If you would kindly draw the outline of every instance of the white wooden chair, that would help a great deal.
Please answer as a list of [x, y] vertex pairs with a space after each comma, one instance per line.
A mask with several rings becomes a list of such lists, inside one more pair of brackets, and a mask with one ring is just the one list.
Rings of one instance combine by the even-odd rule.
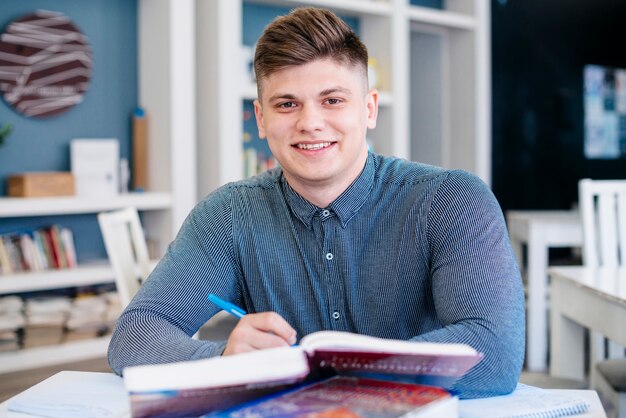
[[[579, 202], [583, 226], [583, 264], [593, 267], [613, 267], [626, 266], [626, 180], [601, 180], [581, 179], [579, 183]], [[590, 347], [590, 378], [592, 388], [598, 391], [608, 412], [610, 416], [626, 418], [626, 360], [623, 346], [610, 342], [606, 351], [604, 337], [592, 336]]]
[[[152, 268], [149, 258], [146, 242], [136, 208], [128, 208], [116, 211], [98, 213], [98, 219], [108, 256], [114, 270], [116, 285], [120, 298], [122, 309], [126, 307], [138, 290], [141, 285], [147, 278]], [[203, 338], [213, 340], [227, 339], [238, 320], [225, 312], [220, 312], [212, 318], [194, 335], [195, 339]]]
[[120, 210], [98, 213], [98, 219], [108, 257], [114, 270], [116, 286], [119, 294], [123, 309], [127, 305], [138, 290], [144, 280], [146, 280], [151, 270], [147, 246], [137, 210], [133, 207]]

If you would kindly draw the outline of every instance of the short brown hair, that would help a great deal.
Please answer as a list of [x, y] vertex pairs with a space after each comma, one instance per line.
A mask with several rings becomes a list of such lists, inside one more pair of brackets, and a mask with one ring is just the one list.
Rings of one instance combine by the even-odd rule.
[[339, 63], [356, 65], [362, 69], [366, 78], [367, 74], [368, 51], [365, 46], [351, 28], [340, 18], [329, 10], [309, 7], [295, 8], [288, 14], [277, 18], [267, 26], [257, 43], [254, 59], [254, 68], [258, 84], [260, 98], [260, 82], [276, 72], [292, 66], [302, 65], [323, 58], [329, 58]]

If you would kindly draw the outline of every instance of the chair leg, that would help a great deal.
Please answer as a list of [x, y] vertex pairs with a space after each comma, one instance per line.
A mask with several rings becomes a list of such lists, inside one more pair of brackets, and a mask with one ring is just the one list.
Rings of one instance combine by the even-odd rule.
[[595, 383], [591, 388], [597, 392], [607, 415], [607, 418], [626, 418], [626, 392], [616, 392], [604, 377], [602, 374], [597, 371], [595, 366], [593, 365], [591, 373], [594, 377]]
[[621, 392], [617, 393], [617, 408], [618, 412], [617, 414], [618, 418], [626, 418], [626, 392]]

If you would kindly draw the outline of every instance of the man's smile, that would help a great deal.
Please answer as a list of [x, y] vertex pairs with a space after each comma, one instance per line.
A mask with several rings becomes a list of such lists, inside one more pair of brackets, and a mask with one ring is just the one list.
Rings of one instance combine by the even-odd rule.
[[300, 149], [307, 150], [317, 150], [321, 149], [326, 148], [333, 144], [335, 142], [320, 142], [318, 143], [300, 143], [293, 145], [296, 147]]

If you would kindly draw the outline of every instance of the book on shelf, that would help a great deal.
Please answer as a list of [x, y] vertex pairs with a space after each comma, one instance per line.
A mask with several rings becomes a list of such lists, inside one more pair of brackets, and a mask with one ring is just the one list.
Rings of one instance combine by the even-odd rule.
[[0, 236], [0, 274], [4, 274], [6, 275], [12, 273], [12, 268], [9, 254], [7, 249], [4, 243], [4, 240], [2, 236]]
[[129, 367], [124, 370], [124, 383], [129, 393], [133, 417], [145, 417], [162, 414], [200, 415], [224, 410], [249, 401], [300, 385], [323, 380], [338, 374], [447, 388], [481, 360], [482, 354], [465, 344], [446, 344], [392, 340], [335, 331], [320, 331], [304, 337], [298, 346], [270, 349], [235, 355], [175, 363]]
[[64, 264], [63, 258], [64, 256], [61, 247], [60, 241], [58, 238], [57, 232], [58, 230], [52, 227], [48, 227], [43, 230], [43, 233], [48, 243], [48, 248], [52, 257], [53, 263], [54, 268], [64, 268], [65, 262]]
[[57, 224], [28, 232], [15, 233], [0, 235], [0, 274], [9, 274], [23, 272], [36, 272], [59, 268], [71, 268], [76, 266], [76, 254], [72, 231]]
[[48, 240], [44, 231], [42, 230], [37, 230], [33, 232], [33, 239], [35, 243], [43, 265], [45, 269], [54, 268], [54, 261], [51, 249]]
[[226, 410], [204, 415], [203, 418], [277, 417], [344, 417], [348, 418], [361, 417], [392, 418], [397, 417], [430, 418], [458, 418], [458, 398], [441, 388], [424, 385], [348, 376], [334, 376], [334, 377], [292, 390], [273, 395]]
[[4, 242], [9, 245], [13, 248], [11, 252], [13, 258], [12, 263], [13, 268], [17, 271], [27, 271], [29, 268], [28, 261], [21, 244], [21, 240], [19, 235], [12, 235]]

